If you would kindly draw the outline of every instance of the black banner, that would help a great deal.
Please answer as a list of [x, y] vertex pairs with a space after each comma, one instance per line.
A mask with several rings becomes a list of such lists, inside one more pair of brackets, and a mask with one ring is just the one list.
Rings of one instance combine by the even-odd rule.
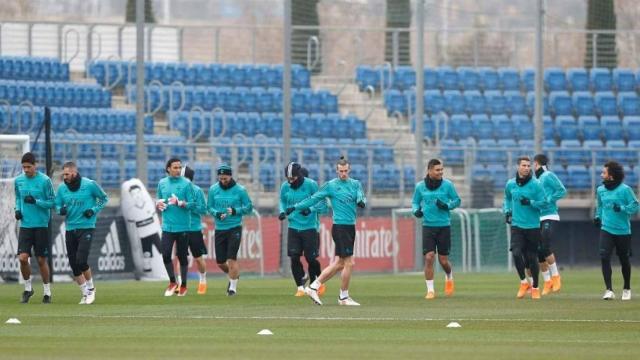
[[[133, 273], [134, 270], [129, 241], [123, 217], [117, 215], [118, 207], [106, 207], [99, 214], [91, 247], [88, 262], [93, 274], [97, 276], [115, 274]], [[53, 270], [54, 274], [71, 274], [71, 269], [69, 265], [68, 260], [65, 243], [63, 217], [55, 216], [52, 222], [53, 237], [52, 254]]]

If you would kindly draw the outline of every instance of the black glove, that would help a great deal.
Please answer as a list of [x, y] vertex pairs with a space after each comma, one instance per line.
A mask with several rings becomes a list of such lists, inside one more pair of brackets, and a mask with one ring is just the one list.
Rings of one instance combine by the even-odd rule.
[[224, 215], [224, 212], [216, 212], [215, 215], [216, 218], [220, 220], [222, 220], [222, 216]]
[[308, 208], [304, 209], [299, 212], [304, 216], [307, 216], [311, 214], [311, 210]]
[[60, 208], [59, 214], [63, 216], [66, 216], [67, 214], [67, 208], [68, 207], [64, 206]]
[[89, 219], [90, 218], [94, 216], [95, 212], [91, 209], [88, 209], [83, 212], [83, 216]]
[[24, 202], [30, 204], [36, 204], [36, 199], [31, 195], [29, 195], [24, 198]]
[[423, 213], [421, 209], [419, 209], [414, 212], [414, 216], [417, 218], [422, 218], [424, 214]]
[[231, 215], [236, 215], [236, 209], [235, 208], [231, 208]]
[[526, 197], [522, 197], [520, 200], [521, 205], [525, 206], [529, 206], [531, 204], [531, 200]]
[[505, 223], [506, 223], [510, 225], [512, 222], [512, 214], [510, 213], [506, 213], [505, 216]]
[[436, 205], [439, 209], [444, 210], [449, 210], [449, 206], [445, 203], [443, 202], [439, 199], [436, 200]]
[[283, 212], [281, 212], [278, 217], [279, 220], [282, 221], [288, 216]]
[[15, 219], [18, 220], [22, 220], [23, 216], [20, 210], [16, 210], [15, 213]]
[[620, 212], [621, 210], [621, 206], [615, 203], [614, 202], [613, 207], [614, 212]]
[[295, 212], [295, 208], [294, 207], [290, 207], [288, 208], [287, 208], [285, 212], [287, 216], [291, 214], [294, 210]]
[[600, 228], [602, 224], [601, 219], [596, 217], [596, 218], [593, 219], [593, 223], [596, 227]]
[[359, 201], [357, 204], [357, 206], [363, 209], [364, 209], [366, 205], [363, 201]]

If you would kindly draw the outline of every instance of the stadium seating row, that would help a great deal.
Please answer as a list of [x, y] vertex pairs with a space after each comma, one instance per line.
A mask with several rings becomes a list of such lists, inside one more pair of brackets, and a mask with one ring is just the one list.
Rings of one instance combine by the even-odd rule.
[[[239, 134], [252, 137], [260, 133], [269, 137], [281, 137], [283, 125], [282, 114], [270, 113], [259, 114], [254, 112], [246, 113], [218, 112], [214, 113], [184, 112], [169, 111], [168, 116], [170, 128], [180, 131], [182, 135], [188, 138], [219, 136], [231, 136]], [[366, 138], [366, 123], [353, 115], [342, 116], [336, 113], [326, 114], [312, 114], [298, 113], [293, 115], [291, 133], [293, 137], [341, 138], [346, 137], [355, 139]]]
[[[591, 191], [593, 187], [600, 184], [599, 174], [600, 168], [594, 169], [595, 173], [592, 173], [591, 168], [581, 165], [570, 165], [565, 168], [561, 166], [556, 166], [551, 169], [558, 177], [568, 189], [583, 191]], [[509, 171], [502, 164], [490, 164], [485, 167], [484, 165], [474, 165], [472, 171], [472, 176], [474, 179], [481, 178], [489, 178], [493, 180], [494, 187], [497, 189], [503, 189], [507, 180], [514, 176], [513, 171]], [[631, 168], [625, 165], [625, 183], [633, 187], [637, 186], [640, 175], [640, 167]]]
[[[424, 69], [424, 89], [459, 90], [501, 90], [534, 91], [535, 72], [532, 68], [520, 71], [514, 68], [468, 67], [460, 67], [456, 69], [446, 66], [441, 67]], [[571, 68], [566, 71], [561, 68], [546, 68], [544, 74], [544, 85], [546, 91], [616, 91], [621, 92], [636, 91], [640, 83], [640, 72], [635, 73], [632, 69], [617, 68], [612, 71], [607, 68], [594, 68], [590, 70], [583, 68]], [[383, 65], [375, 67], [363, 65], [356, 68], [356, 81], [361, 92], [367, 87], [404, 90], [410, 89], [416, 85], [416, 74], [413, 68], [405, 66], [399, 66], [395, 70]]]
[[[282, 77], [283, 69], [282, 65], [273, 65], [201, 64], [173, 63], [147, 63], [145, 65], [145, 82], [158, 81], [167, 85], [177, 81], [185, 85], [223, 86], [234, 87], [269, 87], [282, 88]], [[136, 79], [135, 64], [131, 62], [115, 61], [99, 61], [91, 62], [88, 73], [104, 86], [122, 86], [128, 84], [135, 83]], [[310, 72], [300, 65], [292, 65], [292, 88], [310, 88]], [[128, 77], [131, 69], [131, 78]]]
[[[188, 86], [182, 88], [178, 86], [166, 86], [161, 88], [152, 86], [147, 86], [145, 91], [146, 103], [151, 99], [150, 109], [161, 109], [165, 111], [173, 110], [188, 109], [198, 106], [207, 111], [217, 108], [230, 112], [282, 112], [282, 89], [270, 88], [266, 90], [262, 88], [240, 88], [218, 87]], [[338, 101], [336, 96], [327, 91], [313, 91], [309, 89], [300, 89], [292, 91], [291, 107], [293, 113], [333, 113], [338, 112]], [[127, 87], [128, 100], [132, 102], [136, 101], [135, 87]]]
[[[51, 111], [51, 124], [53, 132], [62, 132], [71, 130], [82, 133], [135, 133], [135, 111], [104, 108], [95, 109], [91, 108], [59, 108], [53, 107]], [[41, 127], [44, 120], [44, 108], [35, 106], [33, 114], [26, 108], [12, 105], [10, 113], [6, 107], [0, 107], [0, 133], [19, 133], [36, 131]], [[148, 134], [152, 134], [154, 125], [152, 116], [145, 116], [144, 131]]]
[[[527, 115], [513, 115], [509, 117], [505, 115], [493, 115], [477, 114], [469, 116], [465, 114], [456, 114], [449, 117], [442, 115], [423, 115], [423, 133], [426, 138], [434, 139], [437, 128], [440, 139], [449, 138], [458, 140], [472, 137], [477, 140], [486, 139], [511, 139], [522, 140], [533, 139], [534, 125]], [[554, 120], [546, 115], [543, 119], [543, 133], [545, 139], [554, 140], [578, 139], [585, 140], [602, 140], [606, 141], [617, 140], [640, 140], [640, 116], [627, 116], [621, 120], [616, 116], [604, 116], [600, 119], [594, 116], [580, 116], [577, 121], [573, 116], [559, 116]], [[412, 118], [412, 131], [415, 131], [415, 123]]]
[[66, 63], [61, 63], [58, 59], [48, 58], [26, 57], [10, 57], [4, 56], [0, 58], [0, 79], [24, 80], [45, 81], [69, 81], [69, 65]]
[[[434, 114], [442, 112], [449, 114], [458, 114], [462, 113], [475, 114], [533, 114], [535, 105], [535, 93], [529, 91], [524, 98], [518, 91], [507, 91], [503, 92], [494, 90], [482, 92], [475, 90], [471, 90], [462, 92], [458, 90], [425, 90], [423, 97], [424, 101], [424, 110], [426, 114]], [[620, 92], [616, 95], [612, 91], [598, 92], [594, 95], [585, 91], [575, 92], [571, 95], [565, 91], [554, 91], [543, 98], [543, 108], [544, 114], [553, 116], [564, 115], [596, 115], [600, 116], [611, 115], [631, 116], [640, 114], [640, 99], [636, 92]], [[384, 98], [385, 105], [389, 114], [396, 112], [407, 114], [409, 107], [414, 114], [416, 103], [415, 92], [411, 90], [404, 91], [396, 90], [385, 91]]]
[[28, 101], [37, 106], [78, 107], [111, 107], [111, 93], [98, 85], [79, 84], [64, 82], [22, 81], [18, 80], [0, 80], [0, 99], [8, 101], [9, 103], [17, 105], [24, 101]]

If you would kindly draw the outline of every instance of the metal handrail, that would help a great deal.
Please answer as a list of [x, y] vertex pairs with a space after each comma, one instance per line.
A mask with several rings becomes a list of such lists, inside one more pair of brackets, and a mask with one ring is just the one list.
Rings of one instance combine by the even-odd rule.
[[365, 91], [369, 96], [369, 100], [370, 108], [369, 112], [365, 116], [363, 120], [366, 122], [373, 113], [377, 108], [375, 101], [375, 89], [372, 85], [368, 85], [365, 89]]
[[[27, 132], [31, 132], [31, 131], [35, 125], [36, 116], [35, 109], [35, 108], [32, 102], [28, 100], [23, 100], [25, 101], [20, 102], [18, 106], [18, 133]], [[27, 129], [23, 129], [21, 128], [22, 116], [23, 112], [22, 109], [25, 105], [30, 111], [31, 117], [31, 126]]]
[[[148, 84], [146, 88], [146, 92], [148, 99], [147, 107], [147, 111], [145, 115], [153, 115], [162, 109], [164, 105], [164, 92], [162, 91], [164, 86], [161, 82], [157, 80], [153, 80]], [[151, 111], [151, 92], [153, 86], [158, 87], [159, 91], [159, 99], [160, 97], [159, 103], [157, 107]], [[144, 101], [144, 99], [141, 100]]]
[[[226, 113], [222, 108], [218, 107], [217, 107], [211, 110], [210, 136], [210, 140], [211, 139], [215, 140], [223, 137], [226, 132], [227, 128], [227, 118]], [[219, 136], [215, 136], [214, 132], [215, 116], [216, 113], [221, 113], [222, 115], [222, 128], [220, 134], [217, 135]]]
[[[114, 88], [119, 84], [122, 79], [123, 76], [122, 71], [122, 63], [118, 62], [117, 70], [118, 74], [115, 81], [114, 80], [113, 84], [109, 84], [109, 70], [110, 67], [109, 64], [106, 64], [105, 69], [105, 86], [108, 90], [112, 90]], [[115, 55], [110, 55], [107, 59], [109, 62], [113, 59], [120, 59]]]
[[[320, 45], [319, 38], [316, 36], [311, 36], [307, 42], [307, 68], [310, 72], [311, 71], [316, 67], [320, 59]], [[312, 43], [316, 44], [315, 45], [315, 57], [312, 63], [311, 59], [311, 55]]]
[[6, 115], [8, 119], [6, 128], [0, 128], [0, 133], [6, 133], [8, 129], [12, 128], [11, 127], [13, 115], [12, 112], [12, 107], [11, 103], [7, 100], [3, 99], [0, 99], [0, 104], [1, 104], [7, 107]]
[[99, 59], [102, 53], [102, 34], [96, 32], [94, 26], [90, 26], [87, 36], [87, 53], [92, 55], [93, 43], [93, 36], [97, 34], [98, 44], [98, 51], [97, 55], [93, 56], [87, 56], [85, 63], [85, 72], [87, 79], [89, 76], [89, 65], [94, 59]]
[[[204, 120], [205, 112], [202, 107], [198, 106], [194, 106], [189, 110], [188, 134], [187, 141], [191, 142], [195, 141], [201, 137], [204, 132]], [[196, 136], [193, 136], [193, 116], [194, 112], [200, 113], [200, 129]]]
[[185, 105], [186, 99], [186, 90], [185, 85], [181, 82], [176, 80], [172, 83], [171, 83], [169, 91], [169, 111], [175, 110], [173, 108], [173, 91], [176, 86], [178, 86], [180, 90], [181, 96], [181, 100], [180, 107], [174, 111], [182, 111]]
[[[63, 36], [64, 40], [64, 49], [63, 54], [65, 58], [61, 60], [64, 62], [70, 63], [79, 55], [80, 49], [80, 35], [78, 31], [76, 29], [70, 28], [65, 31]], [[68, 47], [68, 35], [73, 32], [76, 36], [76, 50], [74, 54], [70, 58], [66, 58], [67, 57]]]

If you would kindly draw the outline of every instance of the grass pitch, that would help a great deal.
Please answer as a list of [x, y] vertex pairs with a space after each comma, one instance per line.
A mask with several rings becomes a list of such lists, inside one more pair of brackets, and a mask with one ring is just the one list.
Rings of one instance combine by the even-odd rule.
[[[226, 279], [210, 277], [208, 294], [202, 296], [195, 294], [196, 281], [191, 281], [187, 297], [162, 297], [165, 282], [96, 281], [97, 299], [95, 305], [79, 306], [79, 289], [73, 284], [53, 284], [53, 304], [41, 305], [42, 285], [34, 283], [36, 293], [29, 304], [18, 304], [22, 286], [15, 284], [0, 284], [0, 359], [127, 359], [170, 358], [300, 359], [304, 358], [407, 359], [443, 358], [496, 359], [511, 357], [524, 358], [574, 358], [578, 359], [637, 358], [640, 353], [640, 292], [630, 302], [619, 301], [622, 281], [617, 267], [614, 271], [614, 289], [618, 298], [614, 301], [601, 301], [603, 285], [599, 269], [575, 269], [563, 272], [563, 287], [560, 293], [544, 297], [539, 301], [514, 299], [518, 284], [516, 273], [487, 274], [456, 273], [456, 294], [451, 298], [444, 298], [442, 274], [436, 276], [437, 299], [430, 301], [424, 299], [424, 281], [421, 274], [385, 275], [367, 275], [355, 273], [349, 293], [362, 307], [337, 306], [338, 278], [330, 280], [322, 308], [313, 304], [309, 298], [296, 298], [292, 279], [286, 278], [240, 278], [238, 297], [225, 297]], [[8, 318], [18, 318], [22, 325], [4, 324]], [[463, 328], [446, 328], [450, 321], [459, 322]], [[272, 330], [273, 336], [256, 335], [262, 329]], [[632, 278], [632, 289], [639, 284]]]

